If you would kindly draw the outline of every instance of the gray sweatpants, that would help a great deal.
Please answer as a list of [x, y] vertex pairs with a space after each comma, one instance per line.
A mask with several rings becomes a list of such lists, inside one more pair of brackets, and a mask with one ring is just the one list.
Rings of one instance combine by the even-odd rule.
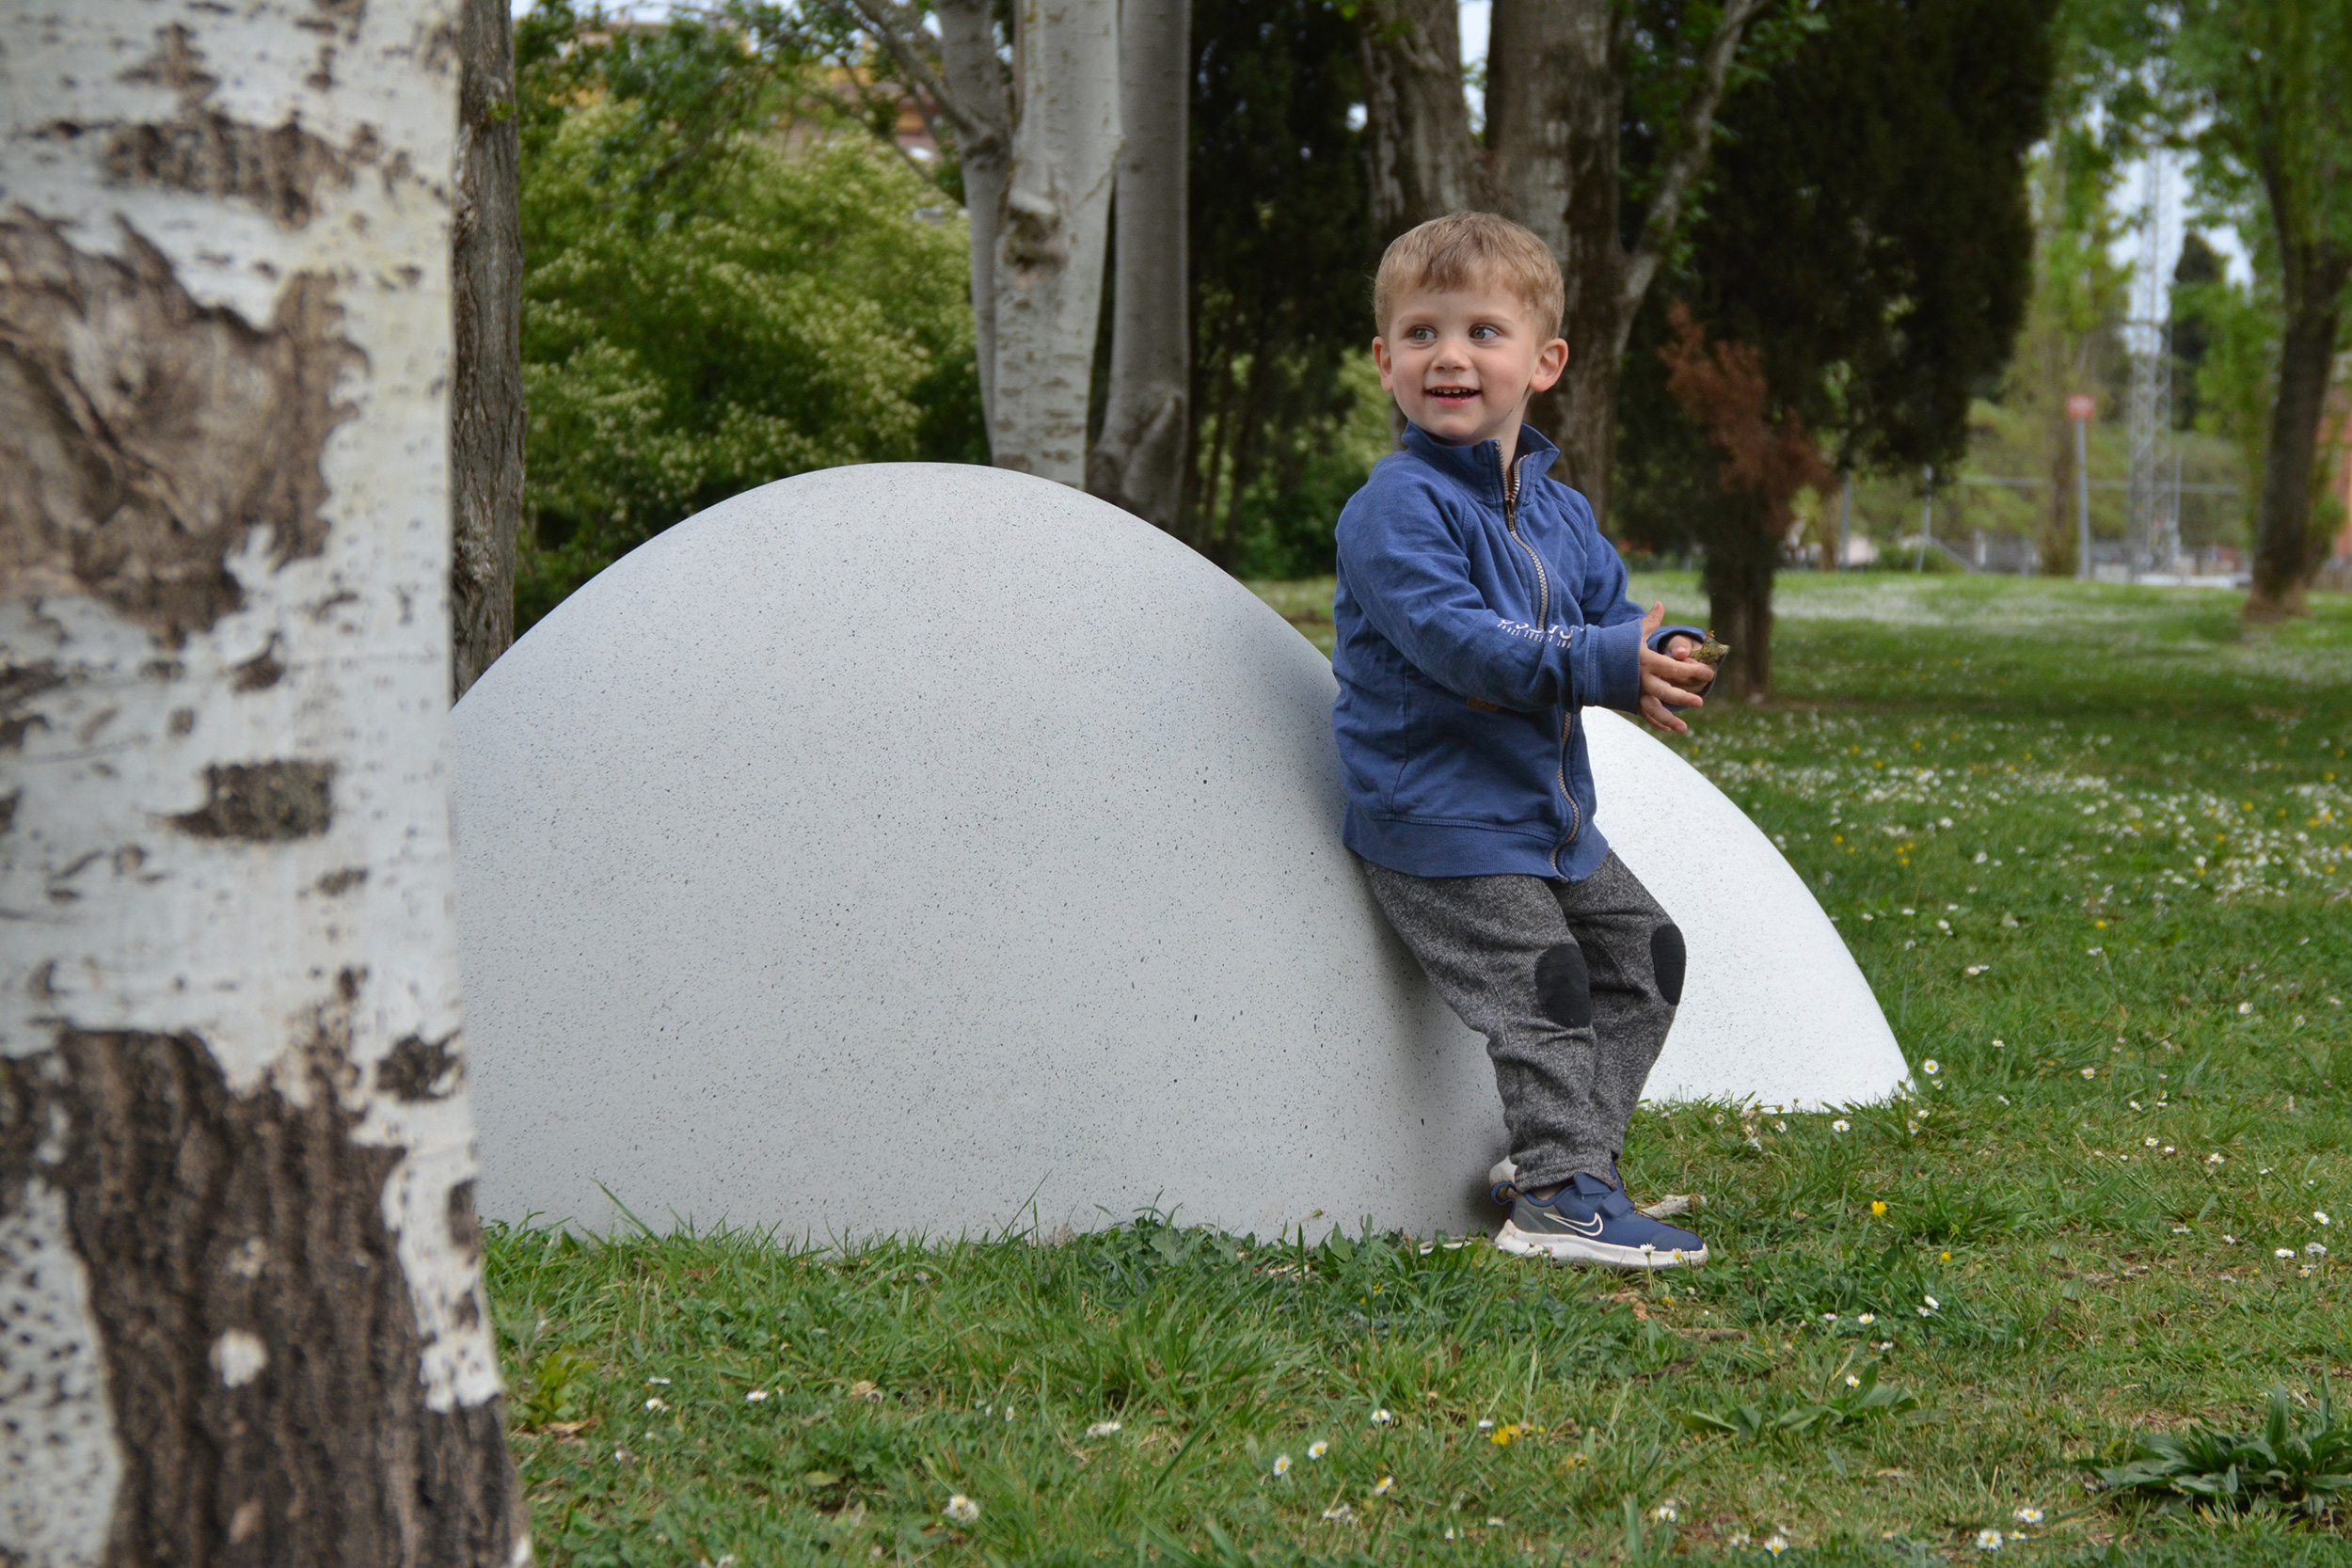
[[1615, 1182], [1613, 1164], [1645, 1082], [1664, 1040], [1682, 991], [1686, 954], [1680, 931], [1613, 852], [1585, 879], [1575, 882], [1516, 875], [1423, 879], [1365, 863], [1370, 885], [1391, 924], [1449, 1006], [1488, 1044], [1520, 1187], [1545, 1187], [1584, 1173]]

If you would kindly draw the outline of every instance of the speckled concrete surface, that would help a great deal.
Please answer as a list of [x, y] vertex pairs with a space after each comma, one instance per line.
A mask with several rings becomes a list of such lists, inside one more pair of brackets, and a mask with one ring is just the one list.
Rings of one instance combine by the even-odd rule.
[[1807, 1110], [1884, 1100], [1905, 1082], [1909, 1070], [1877, 1001], [1834, 926], [1792, 866], [1740, 808], [1639, 721], [1606, 710], [1586, 710], [1585, 721], [1599, 805], [1595, 818], [1615, 850], [1685, 931], [1690, 964], [1682, 1004], [1645, 1093], [1656, 1101], [1725, 1097]]
[[[1327, 718], [1334, 686], [1324, 658], [1245, 589], [1150, 526], [1065, 487], [990, 468], [898, 464], [810, 473], [730, 500], [661, 535], [584, 587], [498, 662], [457, 708], [453, 806], [484, 1212], [612, 1226], [613, 1195], [648, 1225], [737, 1223], [825, 1242], [893, 1229], [942, 1236], [1101, 1224], [1152, 1204], [1239, 1231], [1340, 1223], [1460, 1232], [1490, 1222], [1480, 1186], [1503, 1140], [1484, 1050], [1437, 1001], [1380, 918], [1337, 836], [1340, 796]], [[1806, 933], [1750, 895], [1692, 933], [1692, 1022], [1721, 1016], [1719, 1034], [1678, 1027], [1653, 1083], [1797, 1101], [1884, 1094], [1902, 1069], [1827, 1071], [1851, 1051], [1800, 1018], [1734, 1016], [1746, 977], [1703, 993], [1705, 966], [1743, 935]], [[1715, 796], [1754, 842], [1659, 886], [1667, 904], [1751, 878], [1801, 900], [1844, 974], [1853, 968], [1819, 910], [1762, 836]], [[1629, 733], [1607, 750], [1698, 780], [1674, 754]], [[1612, 773], [1602, 772], [1604, 827], [1622, 836]], [[1788, 942], [1761, 970], [1804, 958]]]

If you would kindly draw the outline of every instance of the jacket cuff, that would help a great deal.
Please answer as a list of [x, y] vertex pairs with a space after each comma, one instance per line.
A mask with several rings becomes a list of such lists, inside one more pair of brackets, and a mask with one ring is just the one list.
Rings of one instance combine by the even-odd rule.
[[1604, 706], [1629, 712], [1638, 710], [1641, 689], [1639, 652], [1643, 643], [1639, 621], [1628, 621], [1613, 626], [1584, 627], [1572, 651], [1575, 706]]
[[[1666, 641], [1675, 635], [1686, 635], [1702, 643], [1707, 641], [1707, 634], [1702, 628], [1685, 625], [1670, 625], [1662, 626], [1648, 639], [1648, 647], [1653, 652], [1663, 654]], [[1711, 675], [1708, 686], [1699, 689], [1711, 689], [1712, 680]]]
[[1666, 625], [1661, 626], [1647, 640], [1647, 645], [1651, 651], [1662, 654], [1667, 641], [1677, 635], [1684, 635], [1703, 643], [1706, 640], [1706, 633], [1701, 627], [1685, 625]]

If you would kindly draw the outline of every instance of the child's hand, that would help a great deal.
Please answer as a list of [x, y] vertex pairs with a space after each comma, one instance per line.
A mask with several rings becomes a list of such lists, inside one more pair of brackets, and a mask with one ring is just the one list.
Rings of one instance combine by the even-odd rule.
[[1678, 660], [1686, 660], [1699, 649], [1700, 643], [1687, 634], [1677, 633], [1668, 639], [1662, 650], [1667, 657]]
[[1642, 625], [1640, 711], [1645, 720], [1666, 733], [1687, 733], [1688, 725], [1669, 709], [1704, 706], [1699, 691], [1712, 681], [1716, 673], [1707, 665], [1679, 657], [1694, 646], [1687, 636], [1678, 635], [1668, 640], [1668, 653], [1653, 652], [1647, 641], [1663, 623], [1664, 609], [1661, 601], [1653, 603]]

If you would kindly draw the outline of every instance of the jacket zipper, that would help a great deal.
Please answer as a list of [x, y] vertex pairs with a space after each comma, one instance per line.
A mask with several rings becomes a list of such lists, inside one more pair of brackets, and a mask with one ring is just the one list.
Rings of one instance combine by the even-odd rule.
[[[1539, 630], [1549, 631], [1549, 595], [1548, 576], [1538, 554], [1520, 535], [1516, 525], [1516, 508], [1518, 492], [1517, 464], [1504, 464], [1502, 474], [1506, 532], [1529, 556], [1538, 577], [1539, 599], [1536, 622]], [[1555, 772], [1556, 782], [1570, 811], [1570, 830], [1551, 857], [1556, 869], [1559, 850], [1573, 843], [1581, 832], [1581, 811], [1565, 775], [1565, 762], [1572, 738], [1573, 708], [1565, 705]], [[1498, 464], [1502, 461], [1498, 445]]]
[[[1548, 578], [1539, 556], [1518, 532], [1516, 524], [1516, 506], [1518, 491], [1516, 465], [1506, 465], [1502, 474], [1506, 532], [1528, 555], [1535, 570], [1538, 580], [1539, 597], [1536, 624], [1539, 629], [1548, 629], [1548, 609], [1549, 595]], [[1497, 460], [1501, 462], [1500, 447]]]

